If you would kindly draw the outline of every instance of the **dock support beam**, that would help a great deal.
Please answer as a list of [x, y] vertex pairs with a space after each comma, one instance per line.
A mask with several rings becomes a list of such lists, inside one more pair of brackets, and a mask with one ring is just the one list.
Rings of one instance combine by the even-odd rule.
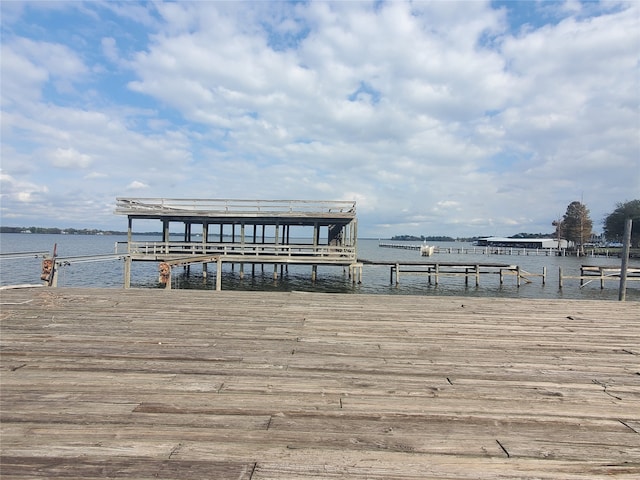
[[562, 289], [563, 285], [563, 274], [562, 267], [559, 267], [559, 289]]
[[131, 265], [132, 261], [130, 255], [125, 256], [124, 265], [124, 286], [125, 290], [130, 288], [131, 280]]
[[629, 255], [629, 251], [631, 243], [631, 237], [633, 222], [631, 217], [625, 219], [625, 224], [623, 236], [623, 247], [621, 265], [619, 289], [619, 295], [618, 297], [619, 301], [625, 301], [626, 297], [627, 270]]
[[222, 267], [222, 258], [219, 256], [217, 259], [216, 280], [216, 291], [221, 291], [221, 287]]
[[362, 282], [362, 278], [363, 264], [361, 263], [355, 263], [350, 265], [349, 266], [349, 275], [352, 280], [352, 283], [356, 283], [361, 284]]

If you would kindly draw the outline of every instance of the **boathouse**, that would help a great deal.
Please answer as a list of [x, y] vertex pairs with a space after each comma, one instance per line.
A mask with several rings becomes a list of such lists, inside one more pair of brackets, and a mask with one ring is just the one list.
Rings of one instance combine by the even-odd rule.
[[494, 237], [489, 237], [476, 240], [478, 246], [498, 247], [517, 248], [540, 249], [548, 249], [567, 248], [567, 241], [562, 239], [559, 241], [552, 238], [516, 238]]
[[[256, 264], [272, 264], [275, 279], [279, 267], [291, 264], [311, 265], [314, 281], [318, 265], [334, 265], [348, 267], [351, 275], [362, 268], [357, 262], [357, 228], [356, 205], [353, 201], [194, 199], [142, 198], [118, 198], [115, 213], [128, 216], [127, 256], [125, 263], [125, 288], [130, 286], [131, 262], [140, 261], [162, 262], [166, 267], [202, 263], [205, 277], [208, 263], [217, 263], [216, 287], [220, 289], [220, 271], [223, 263], [240, 264], [240, 276], [244, 275], [244, 264], [250, 264], [254, 273]], [[162, 223], [162, 237], [161, 241], [134, 241], [133, 221], [154, 220]]]

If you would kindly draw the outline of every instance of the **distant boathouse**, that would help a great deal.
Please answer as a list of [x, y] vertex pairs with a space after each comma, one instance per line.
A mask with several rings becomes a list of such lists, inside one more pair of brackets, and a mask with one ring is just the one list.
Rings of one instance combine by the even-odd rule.
[[558, 240], [550, 238], [515, 238], [495, 237], [479, 238], [475, 244], [479, 246], [498, 247], [517, 248], [540, 249], [565, 249], [568, 247], [568, 243], [565, 239]]
[[[347, 267], [354, 281], [361, 280], [362, 265], [357, 262], [357, 230], [356, 203], [352, 201], [257, 200], [142, 198], [117, 198], [116, 214], [128, 215], [127, 256], [125, 262], [125, 288], [130, 287], [131, 263], [137, 261], [160, 262], [160, 279], [170, 288], [171, 267], [202, 263], [203, 275], [207, 276], [207, 264], [216, 262], [216, 289], [221, 288], [221, 271], [223, 263], [239, 264], [241, 278], [244, 274], [244, 264], [250, 264], [254, 274], [256, 264], [273, 264], [273, 274], [276, 279], [279, 270], [290, 264], [303, 264], [311, 266], [312, 281], [316, 279], [317, 265], [333, 265]], [[133, 220], [159, 220], [162, 225], [162, 241], [134, 241]], [[170, 233], [172, 224], [180, 224], [181, 233]]]

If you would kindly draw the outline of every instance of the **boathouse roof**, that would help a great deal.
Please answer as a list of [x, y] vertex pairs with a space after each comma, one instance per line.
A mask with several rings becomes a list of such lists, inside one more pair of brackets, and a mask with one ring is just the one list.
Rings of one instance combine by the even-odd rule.
[[130, 218], [191, 220], [196, 221], [209, 221], [224, 220], [225, 222], [234, 221], [249, 223], [262, 221], [266, 219], [275, 220], [286, 223], [312, 223], [318, 221], [339, 224], [349, 223], [356, 218], [356, 201], [296, 200], [257, 200], [235, 199], [180, 199], [158, 198], [128, 198], [118, 197], [115, 213], [129, 216]]
[[535, 248], [557, 248], [558, 244], [558, 241], [552, 238], [519, 238], [497, 237], [480, 238], [477, 243], [481, 246], [491, 246]]

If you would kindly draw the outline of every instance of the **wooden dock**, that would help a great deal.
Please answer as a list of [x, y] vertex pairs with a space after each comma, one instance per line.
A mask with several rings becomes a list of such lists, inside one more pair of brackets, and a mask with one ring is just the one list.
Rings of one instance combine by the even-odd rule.
[[505, 275], [515, 277], [518, 288], [522, 280], [531, 284], [531, 277], [542, 277], [542, 283], [546, 284], [546, 266], [541, 274], [535, 274], [523, 270], [517, 265], [498, 263], [433, 262], [417, 261], [376, 261], [360, 259], [362, 265], [388, 266], [390, 270], [390, 284], [399, 285], [401, 275], [419, 275], [426, 276], [428, 285], [432, 283], [438, 285], [441, 277], [464, 277], [465, 285], [469, 284], [469, 278], [474, 278], [476, 287], [480, 285], [480, 275], [499, 275], [499, 284], [503, 285]]
[[25, 478], [216, 479], [260, 480], [269, 479], [531, 479], [640, 478], [640, 303], [573, 300], [532, 300], [483, 298], [135, 289], [8, 289], [1, 292], [0, 472], [3, 479]]

